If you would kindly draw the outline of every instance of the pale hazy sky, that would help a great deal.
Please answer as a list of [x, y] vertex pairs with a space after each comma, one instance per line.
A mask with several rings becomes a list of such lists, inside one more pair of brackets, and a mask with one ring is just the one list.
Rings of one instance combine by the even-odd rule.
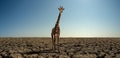
[[60, 23], [61, 31], [61, 37], [120, 37], [120, 0], [0, 0], [0, 37], [22, 37], [50, 37], [51, 31], [57, 19], [59, 12], [57, 8], [61, 5], [65, 8], [65, 9], [62, 15]]

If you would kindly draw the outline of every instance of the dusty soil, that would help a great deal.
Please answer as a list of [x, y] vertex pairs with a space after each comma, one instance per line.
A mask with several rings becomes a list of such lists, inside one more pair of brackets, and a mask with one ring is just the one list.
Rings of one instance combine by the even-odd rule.
[[0, 38], [0, 58], [120, 58], [120, 38], [61, 38], [60, 41], [60, 52], [54, 51], [51, 49], [52, 44], [50, 43], [52, 42], [50, 38], [38, 38], [33, 37], [29, 38], [30, 37], [26, 38], [22, 38], [22, 37], [20, 38]]

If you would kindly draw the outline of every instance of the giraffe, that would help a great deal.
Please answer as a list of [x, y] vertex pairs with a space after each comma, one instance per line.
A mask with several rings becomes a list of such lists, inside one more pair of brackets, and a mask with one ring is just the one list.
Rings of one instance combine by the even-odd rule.
[[[52, 49], [54, 50], [58, 50], [59, 52], [59, 43], [60, 31], [60, 25], [59, 27], [60, 19], [61, 15], [64, 9], [61, 5], [59, 9], [58, 7], [59, 13], [58, 18], [54, 27], [52, 30], [51, 34], [52, 40]], [[56, 45], [57, 45], [57, 46], [56, 47]]]

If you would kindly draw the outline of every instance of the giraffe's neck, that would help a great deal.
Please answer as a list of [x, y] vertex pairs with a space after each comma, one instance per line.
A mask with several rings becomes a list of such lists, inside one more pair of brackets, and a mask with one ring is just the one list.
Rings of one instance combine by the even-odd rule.
[[55, 27], [59, 27], [60, 17], [61, 17], [61, 13], [59, 13], [59, 15], [55, 25]]

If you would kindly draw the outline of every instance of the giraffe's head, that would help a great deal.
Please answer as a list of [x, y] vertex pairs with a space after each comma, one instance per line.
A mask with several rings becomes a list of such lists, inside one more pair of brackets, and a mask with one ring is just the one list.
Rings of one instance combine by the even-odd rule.
[[61, 5], [59, 9], [58, 7], [59, 12], [62, 13], [64, 9]]

